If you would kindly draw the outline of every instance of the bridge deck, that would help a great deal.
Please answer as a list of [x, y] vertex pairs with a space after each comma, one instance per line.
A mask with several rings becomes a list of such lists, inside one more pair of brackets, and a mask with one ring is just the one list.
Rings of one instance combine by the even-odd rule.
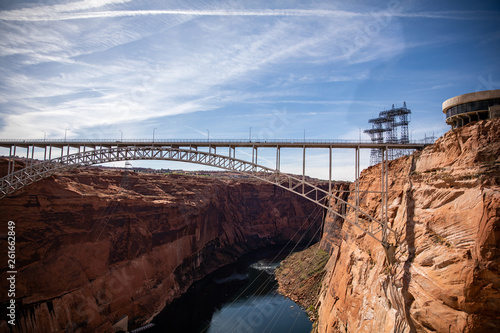
[[94, 147], [98, 146], [105, 147], [136, 146], [134, 147], [155, 146], [188, 147], [241, 147], [300, 148], [337, 148], [402, 149], [420, 149], [430, 144], [424, 143], [413, 142], [405, 144], [397, 143], [376, 143], [369, 141], [335, 140], [252, 140], [166, 140], [161, 139], [157, 140], [144, 140], [140, 139], [134, 140], [86, 140], [82, 139], [64, 140], [16, 140], [0, 139], [0, 147], [8, 148], [15, 146], [25, 148], [34, 146], [43, 148], [50, 146], [58, 148], [70, 146], [71, 147]]

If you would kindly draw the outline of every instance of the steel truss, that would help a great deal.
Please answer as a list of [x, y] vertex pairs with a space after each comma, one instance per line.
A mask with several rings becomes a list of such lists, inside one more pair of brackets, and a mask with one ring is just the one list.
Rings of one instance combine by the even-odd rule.
[[[404, 145], [409, 144], [409, 133], [408, 129], [409, 121], [409, 117], [411, 114], [411, 110], [407, 108], [405, 101], [402, 108], [395, 108], [393, 104], [391, 109], [379, 112], [379, 117], [370, 119], [368, 122], [372, 124], [372, 128], [364, 131], [366, 133], [370, 135], [372, 142], [377, 143], [387, 143], [400, 144]], [[398, 149], [391, 149], [388, 153], [388, 157], [390, 160], [410, 154], [412, 150], [396, 148]], [[370, 164], [373, 165], [380, 163], [383, 159], [382, 150], [373, 148], [371, 152], [370, 160]], [[401, 128], [401, 135], [398, 139], [398, 128]]]
[[[382, 210], [380, 219], [376, 218], [363, 210], [359, 208], [359, 185], [360, 163], [359, 146], [356, 150], [356, 162], [355, 201], [354, 205], [343, 199], [332, 194], [331, 174], [332, 168], [332, 147], [330, 147], [330, 177], [328, 189], [323, 189], [305, 180], [305, 170], [306, 146], [303, 147], [303, 176], [299, 177], [280, 172], [280, 147], [276, 147], [276, 170], [257, 164], [257, 148], [253, 149], [251, 162], [235, 158], [235, 147], [230, 147], [228, 156], [217, 154], [215, 150], [201, 151], [194, 147], [183, 148], [172, 146], [152, 145], [148, 146], [131, 146], [95, 147], [91, 150], [64, 155], [64, 147], [60, 147], [62, 156], [41, 161], [26, 158], [26, 166], [22, 169], [14, 171], [15, 157], [15, 149], [9, 160], [9, 171], [8, 175], [0, 179], [0, 198], [7, 196], [28, 185], [48, 177], [58, 172], [91, 165], [120, 161], [141, 160], [161, 160], [186, 162], [216, 167], [237, 172], [257, 178], [294, 193], [313, 202], [327, 210], [328, 213], [334, 214], [360, 229], [387, 248], [392, 245], [388, 242], [389, 238], [396, 239], [394, 230], [388, 226], [387, 217], [387, 147], [384, 151], [386, 156], [381, 165], [382, 189]], [[340, 213], [329, 205], [333, 197], [338, 203], [354, 211], [354, 219], [349, 217], [345, 209]], [[27, 147], [27, 157], [29, 157], [29, 147]], [[391, 232], [395, 237], [389, 237]], [[31, 153], [33, 158], [33, 149]]]

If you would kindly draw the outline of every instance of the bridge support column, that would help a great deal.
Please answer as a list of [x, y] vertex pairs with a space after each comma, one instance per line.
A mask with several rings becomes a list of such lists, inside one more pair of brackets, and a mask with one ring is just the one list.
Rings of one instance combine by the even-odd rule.
[[356, 210], [355, 215], [356, 213], [355, 219], [355, 223], [359, 223], [358, 219], [359, 211], [359, 190], [360, 162], [360, 158], [359, 145], [355, 150], [355, 204]]
[[[10, 147], [9, 157], [8, 168], [8, 175], [9, 175], [15, 171], [15, 159], [16, 149], [16, 145], [14, 145]], [[11, 165], [12, 163], [12, 167]]]
[[31, 154], [31, 158], [30, 165], [33, 165], [34, 163], [34, 157], [35, 145], [33, 145], [32, 148]]
[[385, 170], [385, 150], [382, 149], [381, 152], [381, 158], [382, 156], [381, 165], [381, 221], [384, 222], [384, 205], [385, 199], [384, 201], [385, 195], [385, 184], [384, 186], [385, 178], [384, 172]]
[[388, 243], [388, 181], [388, 162], [389, 158], [388, 153], [388, 148], [386, 147], [382, 149], [381, 176], [381, 214], [382, 232], [382, 236], [381, 238], [383, 247], [387, 247], [391, 244]]
[[28, 145], [26, 148], [26, 162], [25, 167], [28, 167], [30, 163], [29, 160], [30, 147]]
[[330, 146], [329, 149], [329, 192], [331, 195], [332, 189], [332, 146]]
[[8, 167], [8, 170], [7, 175], [10, 175], [11, 164], [12, 152], [12, 146], [10, 146], [9, 151]]
[[389, 158], [388, 153], [389, 155], [389, 151], [386, 147], [386, 157], [385, 161], [386, 165], [385, 170], [385, 178], [386, 176], [385, 183], [385, 218], [383, 221], [385, 228], [384, 233], [385, 241], [387, 241], [388, 234], [387, 230], [388, 226], [388, 188], [389, 184], [388, 180], [389, 174], [388, 170], [389, 164]]
[[[257, 162], [258, 152], [258, 148], [255, 146], [253, 146], [252, 149], [252, 163], [255, 165], [259, 164]], [[256, 168], [254, 165], [253, 170], [254, 173], [256, 169]]]
[[[232, 150], [233, 151], [232, 156], [233, 159], [236, 159], [236, 147], [233, 147]], [[234, 161], [232, 161], [232, 166], [234, 169]], [[231, 147], [230, 148], [231, 150]]]
[[[252, 164], [256, 163], [255, 162], [255, 148], [256, 147], [252, 146]], [[252, 171], [254, 171], [254, 167], [252, 167]]]
[[280, 148], [278, 145], [276, 152], [276, 169], [279, 173], [280, 169]]
[[302, 184], [302, 194], [305, 194], [305, 164], [306, 152], [306, 148], [304, 144], [303, 149], [303, 167]]

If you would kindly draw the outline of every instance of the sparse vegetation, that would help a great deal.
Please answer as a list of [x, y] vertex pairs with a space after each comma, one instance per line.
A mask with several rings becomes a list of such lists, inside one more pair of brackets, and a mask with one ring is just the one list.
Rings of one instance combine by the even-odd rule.
[[367, 253], [369, 257], [369, 261], [371, 266], [373, 267], [375, 264], [375, 262], [372, 256], [372, 254], [369, 248], [367, 251]]
[[449, 248], [453, 247], [452, 246], [452, 244], [445, 238], [439, 235], [434, 231], [433, 230], [428, 228], [426, 232], [427, 233], [428, 233], [434, 244], [439, 244], [444, 245]]
[[281, 265], [276, 271], [276, 277], [279, 283], [279, 291], [296, 302], [306, 310], [311, 320], [317, 319], [317, 312], [315, 307], [322, 280], [325, 273], [324, 268], [329, 259], [329, 254], [319, 248], [318, 243], [303, 251], [298, 252], [291, 255], [281, 263]]

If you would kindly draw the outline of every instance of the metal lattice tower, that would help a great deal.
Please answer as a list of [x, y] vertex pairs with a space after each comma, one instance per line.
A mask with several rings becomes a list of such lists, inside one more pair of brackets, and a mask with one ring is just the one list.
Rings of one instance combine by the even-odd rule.
[[[377, 143], [409, 144], [409, 134], [408, 127], [410, 119], [411, 110], [406, 107], [406, 102], [404, 102], [403, 107], [395, 108], [393, 104], [391, 109], [382, 111], [379, 113], [379, 117], [370, 119], [368, 122], [372, 124], [372, 128], [364, 131], [366, 133], [370, 135], [372, 142]], [[388, 159], [390, 160], [409, 154], [411, 151], [404, 149], [392, 149], [388, 151]], [[373, 165], [380, 163], [382, 160], [382, 153], [380, 149], [372, 149], [370, 156], [370, 164]], [[400, 135], [398, 138], [398, 130], [400, 127]]]
[[[372, 142], [377, 143], [384, 143], [384, 134], [387, 130], [386, 126], [382, 126], [386, 123], [387, 118], [378, 117], [380, 118], [374, 118], [369, 120], [369, 123], [372, 123], [372, 129], [366, 130], [364, 132], [369, 134]], [[373, 165], [379, 163], [382, 159], [382, 151], [379, 149], [371, 149], [370, 160], [370, 164]]]

